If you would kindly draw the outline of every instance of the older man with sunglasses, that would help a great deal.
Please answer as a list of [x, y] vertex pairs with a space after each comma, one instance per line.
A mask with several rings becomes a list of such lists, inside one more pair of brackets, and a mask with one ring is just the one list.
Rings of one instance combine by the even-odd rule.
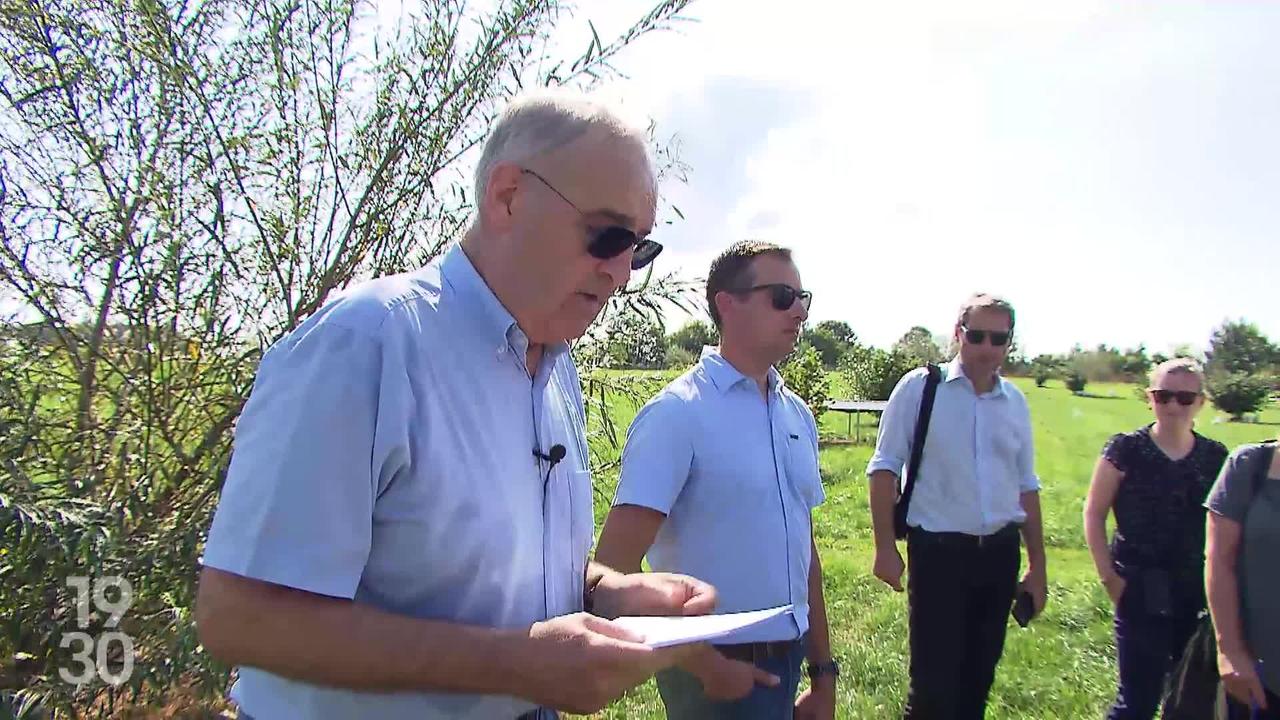
[[550, 718], [554, 708], [590, 713], [691, 652], [692, 648], [655, 650], [602, 615], [708, 613], [716, 603], [713, 587], [689, 577], [663, 574], [624, 575], [587, 560], [594, 530], [582, 392], [567, 342], [581, 335], [630, 274], [653, 260], [661, 247], [646, 238], [654, 223], [656, 186], [644, 135], [585, 97], [554, 94], [522, 98], [505, 110], [484, 147], [476, 173], [476, 219], [461, 242], [423, 269], [358, 285], [334, 299], [266, 352], [236, 432], [234, 455], [203, 559], [197, 618], [202, 643], [217, 657], [241, 668], [233, 694], [243, 717], [325, 719]]
[[[982, 717], [1003, 647], [1010, 610], [1020, 586], [1027, 594], [1036, 615], [1044, 608], [1047, 584], [1041, 519], [1028, 406], [1020, 390], [998, 374], [1011, 342], [1015, 317], [1012, 305], [999, 298], [979, 293], [962, 306], [953, 332], [960, 351], [941, 371], [913, 495], [906, 515], [909, 575], [910, 687], [904, 717], [910, 720], [968, 720]], [[928, 373], [923, 368], [906, 375], [893, 391], [882, 418], [877, 446], [868, 468], [875, 546], [874, 575], [900, 592], [905, 565], [895, 543], [895, 504], [899, 496], [899, 480], [910, 456]], [[1026, 542], [1028, 567], [1019, 584], [1020, 536]]]
[[[830, 652], [820, 564], [812, 536], [810, 515], [824, 497], [818, 470], [817, 428], [812, 414], [800, 398], [787, 389], [774, 365], [793, 350], [812, 301], [786, 248], [752, 240], [733, 245], [711, 264], [706, 293], [708, 306], [721, 335], [720, 348], [706, 348], [695, 367], [671, 383], [641, 410], [628, 432], [617, 494], [598, 546], [597, 560], [626, 572], [638, 571], [646, 554], [653, 570], [686, 573], [711, 581], [718, 589], [721, 611], [746, 611], [791, 604], [793, 611], [690, 660], [683, 668], [658, 673], [658, 688], [671, 719], [833, 718], [837, 669]], [[812, 688], [796, 700], [802, 662], [807, 656]]]

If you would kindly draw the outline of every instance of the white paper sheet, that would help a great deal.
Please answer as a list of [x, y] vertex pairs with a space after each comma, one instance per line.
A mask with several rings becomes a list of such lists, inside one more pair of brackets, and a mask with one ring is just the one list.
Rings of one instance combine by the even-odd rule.
[[696, 616], [636, 616], [620, 617], [613, 621], [642, 636], [646, 645], [656, 648], [703, 641], [731, 642], [734, 634], [791, 611], [793, 606], [789, 605], [747, 612]]

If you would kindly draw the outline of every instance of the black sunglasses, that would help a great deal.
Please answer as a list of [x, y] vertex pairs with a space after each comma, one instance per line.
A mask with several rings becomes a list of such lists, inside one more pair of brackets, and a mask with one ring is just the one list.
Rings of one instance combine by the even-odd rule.
[[1182, 406], [1192, 406], [1200, 396], [1200, 393], [1191, 391], [1177, 391], [1161, 389], [1150, 389], [1149, 392], [1157, 404], [1167, 404], [1175, 400]]
[[785, 284], [777, 283], [774, 284], [764, 284], [731, 291], [736, 294], [745, 294], [761, 290], [770, 290], [772, 308], [781, 311], [789, 310], [798, 298], [806, 311], [810, 308], [812, 300], [812, 292], [799, 290]]
[[1012, 332], [1002, 331], [972, 330], [962, 327], [965, 339], [971, 344], [982, 344], [990, 336], [991, 346], [1000, 347], [1005, 346], [1009, 342]]
[[[587, 250], [590, 255], [601, 260], [609, 260], [634, 247], [631, 265], [632, 270], [639, 270], [650, 264], [663, 249], [662, 245], [654, 241], [640, 238], [630, 229], [616, 225], [591, 230], [593, 235], [588, 243]], [[533, 176], [585, 218], [586, 214], [547, 180], [537, 173], [528, 169], [522, 169], [522, 173]]]

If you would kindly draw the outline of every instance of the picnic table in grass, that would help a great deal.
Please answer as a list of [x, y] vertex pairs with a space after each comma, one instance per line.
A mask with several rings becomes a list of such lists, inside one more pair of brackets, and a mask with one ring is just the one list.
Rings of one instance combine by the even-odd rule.
[[[846, 413], [848, 422], [847, 435], [853, 435], [855, 442], [860, 442], [861, 422], [862, 413], [881, 414], [887, 405], [887, 401], [875, 400], [861, 400], [837, 399], [828, 402], [827, 407], [829, 411]], [[856, 416], [857, 434], [852, 433]]]

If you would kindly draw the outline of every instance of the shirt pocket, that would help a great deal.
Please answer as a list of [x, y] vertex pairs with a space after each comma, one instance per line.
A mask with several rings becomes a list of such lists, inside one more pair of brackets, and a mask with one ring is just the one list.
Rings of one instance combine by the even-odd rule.
[[1024, 430], [1016, 420], [1008, 417], [1001, 417], [991, 425], [993, 433], [989, 441], [1001, 460], [1016, 460], [1017, 456], [1022, 449], [1024, 442]]
[[787, 471], [790, 482], [809, 509], [816, 507], [822, 500], [821, 480], [817, 450], [811, 442], [801, 434], [800, 438], [788, 438], [788, 458]]

